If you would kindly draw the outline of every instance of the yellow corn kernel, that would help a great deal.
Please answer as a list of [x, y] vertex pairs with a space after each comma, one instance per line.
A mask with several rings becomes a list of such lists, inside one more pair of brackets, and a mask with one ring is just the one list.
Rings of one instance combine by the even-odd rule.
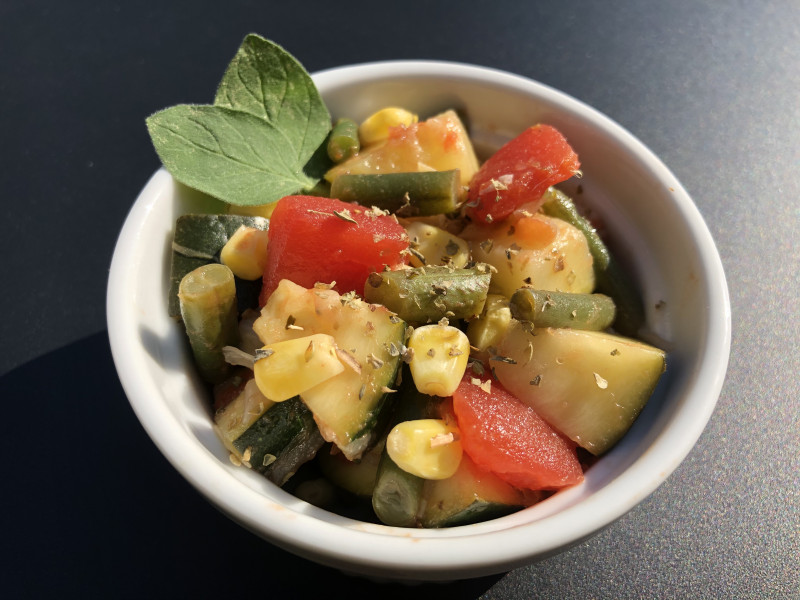
[[262, 277], [267, 255], [268, 231], [247, 227], [242, 224], [224, 246], [220, 255], [221, 262], [229, 268], [239, 278], [247, 280], [255, 280]]
[[483, 311], [479, 317], [470, 321], [466, 333], [472, 346], [482, 352], [493, 346], [497, 346], [511, 323], [512, 316], [510, 311], [508, 299], [501, 295], [489, 293]]
[[463, 268], [470, 258], [469, 247], [466, 241], [442, 229], [426, 223], [415, 221], [408, 224], [406, 228], [412, 247], [417, 252], [424, 258], [424, 262], [413, 253], [410, 257], [411, 266], [418, 267], [426, 265], [450, 265], [456, 268]]
[[265, 346], [257, 352], [254, 367], [255, 380], [261, 393], [274, 402], [283, 401], [302, 393], [342, 372], [345, 368], [338, 358], [336, 351], [337, 347], [334, 338], [325, 334], [314, 335], [278, 342]]
[[387, 107], [374, 113], [362, 122], [358, 130], [359, 139], [362, 146], [366, 146], [380, 142], [388, 138], [390, 128], [402, 125], [408, 126], [418, 122], [418, 116], [404, 109], [395, 107]]
[[413, 351], [413, 357], [409, 364], [410, 370], [416, 387], [420, 393], [445, 397], [452, 395], [458, 386], [466, 369], [470, 350], [468, 337], [456, 327], [436, 324], [418, 327], [413, 331], [407, 346]]
[[404, 471], [425, 479], [436, 480], [449, 478], [457, 472], [462, 456], [462, 449], [457, 428], [439, 419], [422, 419], [399, 423], [389, 434], [386, 443], [386, 447], [389, 457]]

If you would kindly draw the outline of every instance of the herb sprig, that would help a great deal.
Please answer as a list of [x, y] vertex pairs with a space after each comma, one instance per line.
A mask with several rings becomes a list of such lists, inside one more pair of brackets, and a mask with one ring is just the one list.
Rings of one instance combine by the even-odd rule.
[[146, 122], [155, 149], [166, 169], [180, 182], [232, 204], [247, 206], [268, 204], [284, 196], [313, 188], [320, 178], [312, 158], [325, 140], [331, 128], [330, 115], [310, 76], [295, 58], [278, 45], [255, 34], [250, 34], [244, 40], [225, 72], [217, 90], [213, 105], [177, 105], [155, 113]]

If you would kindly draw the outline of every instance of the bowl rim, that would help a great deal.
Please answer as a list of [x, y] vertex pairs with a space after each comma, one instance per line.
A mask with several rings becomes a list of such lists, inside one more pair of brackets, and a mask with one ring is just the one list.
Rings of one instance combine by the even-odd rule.
[[[242, 485], [235, 495], [227, 471], [198, 455], [187, 431], [176, 431], [172, 414], [153, 397], [158, 388], [141, 376], [143, 364], [129, 349], [141, 343], [134, 328], [135, 315], [128, 299], [134, 287], [126, 267], [136, 251], [141, 223], [173, 180], [162, 167], [154, 174], [138, 196], [125, 221], [112, 257], [107, 294], [107, 321], [113, 359], [128, 400], [149, 436], [174, 467], [194, 486], [235, 521], [289, 551], [327, 565], [360, 573], [429, 579], [476, 576], [508, 570], [580, 542], [622, 516], [651, 493], [672, 473], [695, 445], [715, 408], [725, 377], [730, 352], [731, 334], [730, 302], [722, 263], [709, 231], [697, 207], [674, 175], [643, 143], [605, 115], [574, 98], [547, 85], [505, 71], [457, 62], [425, 60], [391, 60], [344, 66], [318, 71], [311, 76], [324, 94], [325, 87], [347, 85], [368, 80], [433, 76], [466, 80], [513, 90], [552, 102], [601, 129], [631, 151], [646, 168], [674, 188], [673, 200], [696, 245], [703, 272], [699, 275], [708, 301], [708, 331], [689, 396], [677, 413], [675, 422], [654, 440], [649, 449], [606, 486], [573, 506], [531, 522], [513, 522], [501, 531], [472, 526], [440, 530], [410, 530], [370, 524], [339, 517], [285, 494], [294, 511]], [[637, 493], [618, 493], [624, 488]]]

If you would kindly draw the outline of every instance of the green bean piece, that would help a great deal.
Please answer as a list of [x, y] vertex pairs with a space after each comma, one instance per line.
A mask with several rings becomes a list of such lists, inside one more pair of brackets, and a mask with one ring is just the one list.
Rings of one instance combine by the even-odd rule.
[[564, 193], [551, 187], [545, 194], [546, 199], [541, 210], [546, 214], [566, 221], [578, 228], [586, 237], [590, 252], [593, 257], [597, 291], [606, 294], [612, 298], [616, 305], [616, 316], [613, 326], [621, 335], [636, 336], [644, 321], [644, 312], [642, 300], [633, 282], [614, 257], [589, 221], [578, 212], [573, 201]]
[[[178, 289], [182, 278], [191, 271], [203, 265], [218, 261], [219, 253], [241, 225], [259, 229], [267, 229], [269, 221], [265, 217], [233, 214], [185, 214], [178, 217], [175, 223], [172, 247], [169, 296], [168, 301], [168, 313], [170, 317], [180, 317], [180, 304], [178, 298]], [[238, 279], [237, 284], [237, 294], [241, 309], [257, 305], [257, 299], [260, 291], [260, 284]], [[256, 299], [256, 304], [247, 301], [248, 299]]]
[[[384, 447], [380, 460], [372, 493], [372, 503], [376, 516], [386, 525], [401, 527], [418, 527], [418, 518], [425, 480], [402, 469], [394, 462]], [[428, 418], [440, 418], [440, 408], [441, 399], [418, 392], [408, 369], [403, 371], [403, 382], [397, 394], [395, 411], [392, 418], [391, 427], [405, 421]]]
[[358, 153], [360, 149], [360, 143], [358, 135], [358, 126], [353, 120], [345, 118], [340, 118], [335, 124], [328, 139], [327, 152], [330, 159], [336, 163], [341, 162]]
[[482, 312], [486, 301], [491, 275], [489, 268], [485, 265], [478, 265], [470, 269], [456, 269], [445, 266], [431, 266], [370, 274], [365, 286], [364, 297], [368, 302], [382, 304], [408, 323], [418, 324], [437, 322], [443, 318], [460, 319], [476, 316]]
[[541, 209], [546, 215], [564, 220], [579, 229], [585, 235], [594, 263], [595, 273], [607, 270], [610, 260], [610, 252], [598, 234], [596, 230], [586, 218], [579, 214], [573, 201], [566, 194], [552, 187], [544, 194], [546, 199]]
[[417, 517], [425, 480], [401, 469], [392, 459], [384, 449], [380, 460], [373, 490], [372, 499], [373, 510], [382, 523], [392, 526], [401, 527], [414, 527], [417, 523]]
[[331, 190], [331, 196], [346, 202], [353, 202], [369, 207], [374, 206], [402, 217], [412, 217], [451, 213], [459, 207], [460, 171], [456, 169], [449, 171], [438, 171], [371, 174], [349, 174], [341, 175], [334, 180]]
[[512, 316], [517, 319], [531, 322], [536, 327], [566, 327], [575, 329], [601, 331], [611, 326], [615, 317], [615, 304], [611, 298], [603, 294], [582, 294], [537, 290], [529, 288], [521, 288], [512, 295], [510, 302]]
[[217, 263], [211, 263], [200, 267], [186, 274], [181, 280], [178, 291], [178, 295], [182, 317], [198, 369], [202, 378], [211, 383], [220, 383], [228, 374], [230, 367], [225, 361], [222, 350], [224, 346], [235, 345], [238, 341], [236, 294], [234, 275], [228, 267]]

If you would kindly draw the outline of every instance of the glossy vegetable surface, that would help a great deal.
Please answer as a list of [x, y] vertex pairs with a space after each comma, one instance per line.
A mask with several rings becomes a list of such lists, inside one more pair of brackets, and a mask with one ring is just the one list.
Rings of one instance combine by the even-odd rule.
[[[503, 147], [478, 170], [471, 144], [456, 114], [450, 111], [425, 121], [398, 125], [358, 151], [351, 121], [334, 130], [332, 151], [345, 160], [328, 172], [335, 197], [287, 196], [275, 203], [266, 233], [269, 242], [257, 252], [233, 240], [222, 258], [235, 265], [263, 264], [260, 317], [241, 320], [242, 338], [256, 334], [261, 347], [225, 351], [232, 361], [254, 370], [255, 380], [244, 384], [240, 375], [218, 388], [239, 396], [217, 414], [217, 426], [236, 460], [281, 484], [327, 442], [332, 444], [316, 462], [330, 481], [352, 495], [369, 496], [375, 516], [386, 525], [406, 527], [446, 527], [492, 518], [543, 500], [549, 493], [582, 483], [584, 469], [576, 453], [579, 445], [598, 456], [610, 448], [632, 424], [663, 372], [664, 354], [637, 341], [602, 332], [614, 323], [615, 301], [595, 292], [596, 278], [603, 278], [614, 258], [585, 219], [551, 186], [577, 172], [579, 159], [561, 134], [549, 125], [532, 126]], [[468, 202], [460, 203], [464, 173], [470, 174]]]
[[464, 451], [479, 465], [515, 487], [534, 490], [558, 489], [583, 481], [583, 473], [575, 451], [575, 445], [552, 428], [531, 408], [524, 404], [499, 385], [487, 378], [476, 378], [467, 373], [453, 396], [453, 404]]
[[398, 349], [405, 339], [405, 323], [382, 306], [370, 304], [353, 296], [341, 296], [333, 290], [322, 287], [307, 289], [284, 279], [271, 296], [254, 325], [254, 329], [265, 346], [286, 340], [305, 338], [313, 333], [331, 335], [339, 349], [337, 355], [345, 366], [340, 373], [300, 393], [302, 399], [312, 412], [324, 438], [333, 443], [351, 460], [356, 460], [375, 442], [381, 430], [379, 426], [386, 413], [384, 403], [394, 383], [401, 360]]
[[491, 223], [507, 218], [517, 207], [527, 202], [539, 201], [548, 188], [577, 174], [580, 164], [577, 155], [560, 132], [553, 127], [539, 124], [529, 128], [501, 148], [485, 162], [470, 183], [468, 213], [476, 222]]
[[336, 283], [335, 288], [342, 293], [352, 291], [363, 293], [364, 283], [371, 272], [383, 270], [384, 266], [395, 267], [407, 262], [403, 251], [408, 248], [408, 237], [404, 229], [392, 217], [334, 199], [308, 196], [289, 196], [278, 202], [270, 220], [269, 249], [260, 299], [262, 306], [283, 278], [308, 288], [319, 282]]

